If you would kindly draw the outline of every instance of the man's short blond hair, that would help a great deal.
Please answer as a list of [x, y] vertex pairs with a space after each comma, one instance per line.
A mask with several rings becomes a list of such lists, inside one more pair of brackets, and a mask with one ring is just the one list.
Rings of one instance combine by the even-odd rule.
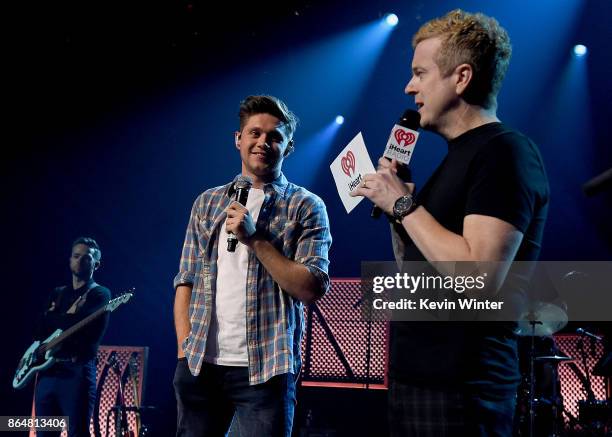
[[439, 18], [434, 19], [424, 24], [413, 37], [413, 48], [422, 41], [430, 38], [439, 37], [441, 41], [441, 46], [435, 60], [443, 76], [448, 76], [458, 66], [462, 64], [468, 64], [472, 67], [474, 74], [464, 96], [467, 102], [489, 108], [496, 105], [496, 97], [500, 89], [510, 61], [512, 49], [509, 37], [506, 30], [493, 18], [480, 13], [470, 13], [456, 9]]

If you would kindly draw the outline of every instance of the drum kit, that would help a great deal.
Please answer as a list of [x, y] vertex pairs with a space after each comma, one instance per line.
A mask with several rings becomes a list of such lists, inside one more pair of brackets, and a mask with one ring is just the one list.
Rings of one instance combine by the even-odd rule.
[[[520, 315], [516, 332], [519, 336], [519, 349], [522, 379], [518, 392], [514, 435], [518, 437], [546, 437], [577, 436], [612, 437], [612, 400], [609, 391], [607, 400], [597, 400], [591, 386], [591, 373], [587, 365], [587, 353], [584, 346], [583, 338], [590, 337], [592, 341], [602, 341], [602, 338], [580, 328], [575, 331], [582, 335], [577, 345], [579, 357], [570, 357], [559, 351], [552, 336], [566, 326], [568, 322], [567, 315], [563, 308], [552, 303], [536, 302]], [[579, 412], [578, 419], [564, 407], [560, 392], [559, 365], [567, 365], [580, 381], [588, 399], [578, 401]], [[592, 375], [612, 377], [612, 353], [607, 354], [593, 368]]]

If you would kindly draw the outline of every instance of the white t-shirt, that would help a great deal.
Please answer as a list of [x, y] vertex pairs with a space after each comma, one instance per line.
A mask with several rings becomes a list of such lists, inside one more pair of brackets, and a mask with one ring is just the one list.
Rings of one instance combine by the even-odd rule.
[[[224, 223], [219, 233], [217, 266], [218, 272], [216, 283], [216, 291], [209, 330], [207, 338], [204, 360], [210, 363], [229, 366], [248, 366], [248, 356], [246, 340], [246, 285], [249, 255], [248, 248], [244, 244], [238, 243], [235, 252], [231, 253], [227, 251], [227, 235]], [[264, 199], [264, 193], [262, 189], [250, 188], [246, 207], [254, 222], [256, 222]]]

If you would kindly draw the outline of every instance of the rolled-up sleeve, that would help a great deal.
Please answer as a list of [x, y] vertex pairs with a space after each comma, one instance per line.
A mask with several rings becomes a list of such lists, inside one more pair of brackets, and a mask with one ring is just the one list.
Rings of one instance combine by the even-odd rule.
[[179, 270], [173, 281], [174, 289], [180, 285], [186, 285], [193, 284], [197, 269], [197, 265], [201, 242], [200, 240], [201, 236], [198, 231], [198, 227], [202, 200], [202, 194], [195, 201], [192, 208], [184, 242], [180, 261]]
[[328, 254], [332, 241], [329, 225], [329, 221], [325, 205], [321, 199], [313, 195], [305, 198], [306, 200], [300, 209], [300, 221], [303, 227], [303, 231], [298, 239], [295, 261], [302, 264], [319, 280], [320, 286], [320, 296], [324, 295], [329, 288], [330, 282], [328, 273], [329, 263], [329, 259]]

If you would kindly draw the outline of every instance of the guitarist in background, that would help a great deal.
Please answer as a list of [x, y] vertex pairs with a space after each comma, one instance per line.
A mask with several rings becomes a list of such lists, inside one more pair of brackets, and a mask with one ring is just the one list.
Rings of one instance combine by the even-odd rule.
[[[35, 393], [36, 416], [69, 416], [69, 437], [78, 437], [89, 436], [89, 425], [96, 398], [96, 367], [95, 360], [99, 344], [107, 327], [109, 313], [105, 313], [91, 324], [65, 341], [54, 354], [58, 361], [51, 367], [39, 373]], [[111, 295], [108, 289], [94, 282], [93, 275], [100, 265], [101, 251], [95, 239], [82, 237], [73, 242], [70, 259], [70, 268], [72, 275], [72, 285], [55, 288], [52, 293], [36, 339], [43, 340], [58, 328], [64, 330], [74, 325], [109, 302]], [[38, 431], [38, 437], [60, 434]]]

